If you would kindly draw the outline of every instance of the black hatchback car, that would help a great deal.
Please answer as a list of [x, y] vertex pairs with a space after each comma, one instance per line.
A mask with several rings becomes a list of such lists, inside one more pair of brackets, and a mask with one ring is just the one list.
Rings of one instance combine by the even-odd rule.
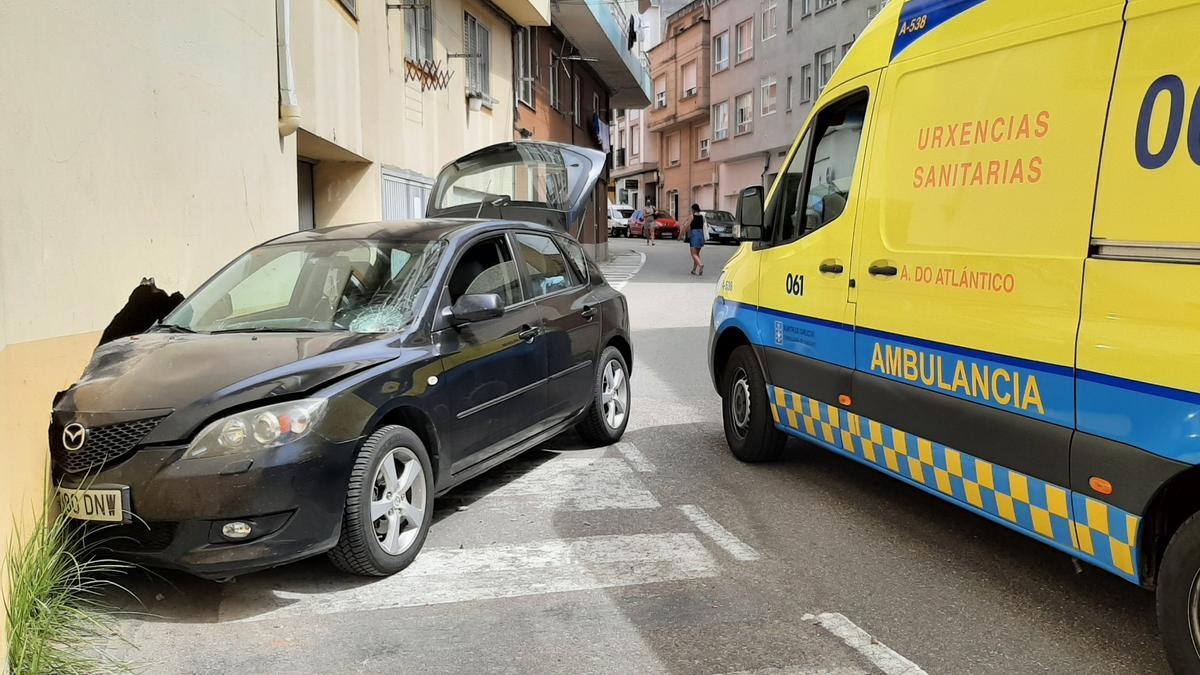
[[412, 562], [425, 540], [438, 494], [572, 427], [597, 446], [621, 437], [629, 418], [631, 349], [626, 300], [609, 285], [569, 231], [579, 221], [604, 162], [602, 153], [570, 146], [517, 142], [488, 147], [445, 167], [434, 188], [425, 220], [358, 224], [290, 234], [253, 248], [226, 266], [152, 330], [99, 347], [80, 380], [56, 400], [49, 432], [62, 507], [71, 517], [110, 524], [117, 551], [146, 564], [183, 569], [203, 577], [226, 578], [326, 552], [345, 571], [373, 576], [395, 573]]

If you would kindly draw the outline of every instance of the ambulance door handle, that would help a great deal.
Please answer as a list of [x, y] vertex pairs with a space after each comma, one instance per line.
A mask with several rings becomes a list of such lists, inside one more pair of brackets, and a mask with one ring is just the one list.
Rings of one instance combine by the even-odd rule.
[[844, 266], [831, 259], [822, 262], [819, 266], [819, 271], [822, 273], [835, 274], [841, 274], [844, 270]]
[[893, 265], [887, 264], [887, 261], [877, 261], [869, 266], [868, 270], [870, 275], [875, 276], [895, 276], [898, 272], [897, 268]]

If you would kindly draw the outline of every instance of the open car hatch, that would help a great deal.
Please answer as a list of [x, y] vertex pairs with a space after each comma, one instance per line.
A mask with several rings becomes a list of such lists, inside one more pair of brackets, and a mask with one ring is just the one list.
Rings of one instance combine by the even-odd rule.
[[511, 141], [495, 144], [473, 152], [445, 166], [438, 175], [426, 209], [426, 217], [500, 218], [544, 224], [578, 236], [584, 213], [606, 161], [604, 153], [597, 150], [550, 142]]

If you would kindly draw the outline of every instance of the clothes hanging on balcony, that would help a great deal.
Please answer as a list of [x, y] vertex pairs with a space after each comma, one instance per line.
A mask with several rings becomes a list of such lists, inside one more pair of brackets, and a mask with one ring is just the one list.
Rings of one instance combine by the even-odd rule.
[[634, 16], [631, 15], [629, 19], [628, 36], [628, 49], [632, 51], [637, 42], [637, 25]]
[[611, 140], [609, 127], [602, 116], [598, 113], [594, 113], [592, 118], [591, 129], [593, 137], [601, 147], [605, 153], [609, 152], [611, 148]]

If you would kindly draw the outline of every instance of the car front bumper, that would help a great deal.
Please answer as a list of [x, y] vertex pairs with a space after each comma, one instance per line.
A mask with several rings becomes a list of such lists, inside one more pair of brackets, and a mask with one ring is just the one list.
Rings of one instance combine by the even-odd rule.
[[[102, 469], [86, 479], [86, 484], [128, 486], [131, 521], [120, 526], [86, 522], [90, 537], [117, 555], [148, 566], [179, 569], [206, 578], [225, 578], [257, 571], [322, 553], [335, 545], [339, 536], [347, 486], [358, 440], [334, 444], [314, 434], [297, 442], [254, 455], [182, 459], [186, 446], [141, 448], [119, 463]], [[231, 541], [220, 534], [223, 525], [234, 520], [252, 523], [251, 537]], [[69, 476], [60, 478], [61, 485], [77, 488], [81, 482]]]

